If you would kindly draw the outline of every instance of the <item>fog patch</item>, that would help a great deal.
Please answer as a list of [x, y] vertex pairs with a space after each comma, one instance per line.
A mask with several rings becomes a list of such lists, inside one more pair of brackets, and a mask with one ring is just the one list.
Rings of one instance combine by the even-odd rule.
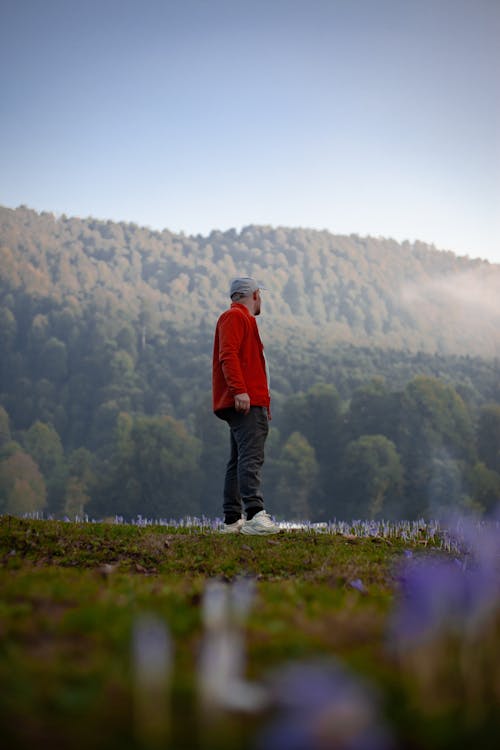
[[418, 314], [419, 319], [426, 319], [428, 329], [433, 331], [439, 337], [439, 331], [448, 332], [453, 329], [463, 343], [463, 352], [492, 356], [500, 354], [500, 267], [485, 265], [473, 270], [439, 277], [434, 276], [423, 282], [409, 282], [402, 286], [399, 293], [399, 304], [404, 312]]

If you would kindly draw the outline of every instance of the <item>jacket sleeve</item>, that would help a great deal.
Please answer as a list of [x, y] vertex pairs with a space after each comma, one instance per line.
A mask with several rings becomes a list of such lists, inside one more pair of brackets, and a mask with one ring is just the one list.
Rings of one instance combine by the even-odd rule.
[[230, 392], [233, 396], [248, 392], [241, 366], [240, 357], [240, 352], [241, 346], [246, 330], [245, 321], [239, 313], [229, 311], [221, 317], [219, 324], [219, 360], [226, 383]]

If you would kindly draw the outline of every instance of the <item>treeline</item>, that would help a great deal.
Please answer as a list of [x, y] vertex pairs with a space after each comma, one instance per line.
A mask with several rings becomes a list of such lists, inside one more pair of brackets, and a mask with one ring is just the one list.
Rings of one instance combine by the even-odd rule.
[[[398, 518], [435, 517], [458, 510], [492, 514], [500, 501], [500, 403], [485, 404], [477, 410], [476, 419], [455, 388], [429, 376], [417, 376], [401, 390], [389, 390], [382, 380], [372, 380], [354, 391], [349, 402], [343, 403], [334, 385], [319, 384], [283, 400], [272, 422], [265, 469], [265, 489], [269, 510], [283, 518], [322, 520], [337, 518]], [[118, 414], [104, 449], [95, 453], [83, 447], [65, 452], [56, 428], [38, 420], [26, 430], [11, 434], [8, 413], [0, 406], [0, 512], [19, 514], [40, 510], [71, 518], [77, 515], [171, 518], [203, 514], [214, 516], [220, 515], [222, 479], [228, 452], [227, 426], [212, 415], [207, 402], [201, 404], [188, 425], [170, 416]]]
[[[498, 499], [500, 372], [499, 360], [444, 353], [454, 343], [453, 324], [442, 330], [435, 323], [432, 304], [418, 313], [425, 324], [408, 315], [400, 317], [387, 301], [403, 278], [448, 272], [463, 280], [464, 268], [486, 272], [484, 330], [475, 343], [494, 351], [499, 339], [487, 286], [498, 278], [498, 268], [427, 248], [353, 237], [341, 238], [325, 233], [252, 227], [240, 232], [212, 233], [209, 238], [189, 238], [108, 222], [60, 218], [23, 209], [0, 211], [0, 513], [42, 510], [59, 515], [79, 514], [171, 517], [220, 513], [221, 482], [227, 451], [226, 427], [211, 414], [209, 389], [213, 327], [226, 302], [228, 278], [240, 268], [263, 279], [270, 288], [265, 294], [261, 328], [271, 369], [273, 424], [268, 446], [265, 478], [269, 509], [283, 516], [312, 518], [433, 515], [440, 507], [473, 506], [488, 513]], [[341, 316], [342, 287], [351, 280], [353, 315]], [[318, 300], [330, 299], [327, 317], [317, 311]]]
[[[459, 257], [419, 242], [398, 243], [389, 239], [334, 235], [326, 231], [253, 226], [195, 237], [153, 231], [130, 224], [40, 214], [22, 207], [15, 210], [0, 208], [0, 287], [4, 293], [15, 292], [64, 311], [66, 327], [88, 307], [105, 315], [123, 314], [126, 319], [142, 325], [144, 336], [160, 333], [165, 326], [183, 333], [205, 332], [226, 302], [229, 278], [239, 274], [253, 275], [266, 285], [266, 341], [280, 344], [306, 339], [318, 346], [330, 347], [341, 342], [354, 345], [433, 353], [487, 356], [500, 356], [500, 266]], [[11, 309], [9, 300], [1, 306]]]
[[[210, 413], [210, 356], [212, 333], [185, 336], [164, 326], [162, 334], [144, 336], [142, 327], [112, 313], [107, 317], [88, 308], [70, 319], [57, 306], [41, 308], [39, 300], [11, 294], [14, 325], [2, 327], [1, 389], [0, 512], [24, 512], [42, 510], [59, 515], [90, 514], [97, 517], [112, 515], [170, 517], [203, 513], [214, 516], [220, 512], [221, 482], [227, 455], [227, 428]], [[265, 475], [269, 507], [282, 516], [320, 519], [358, 515], [410, 517], [435, 514], [439, 508], [472, 506], [488, 513], [500, 499], [498, 485], [499, 427], [496, 418], [500, 402], [500, 369], [498, 363], [465, 357], [448, 357], [339, 346], [326, 352], [308, 343], [300, 347], [274, 344], [268, 349], [272, 375], [273, 417]]]

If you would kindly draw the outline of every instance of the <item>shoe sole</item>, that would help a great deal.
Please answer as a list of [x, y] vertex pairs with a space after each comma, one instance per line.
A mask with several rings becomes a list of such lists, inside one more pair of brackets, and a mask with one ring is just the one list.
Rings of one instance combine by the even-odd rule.
[[243, 527], [240, 531], [241, 534], [248, 535], [255, 535], [264, 536], [276, 534], [280, 533], [281, 529], [263, 530], [244, 530], [244, 528]]

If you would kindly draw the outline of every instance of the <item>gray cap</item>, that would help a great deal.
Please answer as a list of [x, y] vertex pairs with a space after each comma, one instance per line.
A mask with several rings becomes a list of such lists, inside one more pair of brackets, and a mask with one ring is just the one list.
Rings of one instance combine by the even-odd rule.
[[239, 294], [245, 296], [249, 296], [259, 289], [265, 289], [265, 287], [254, 279], [250, 277], [240, 277], [232, 280], [230, 288], [230, 298], [235, 294]]

